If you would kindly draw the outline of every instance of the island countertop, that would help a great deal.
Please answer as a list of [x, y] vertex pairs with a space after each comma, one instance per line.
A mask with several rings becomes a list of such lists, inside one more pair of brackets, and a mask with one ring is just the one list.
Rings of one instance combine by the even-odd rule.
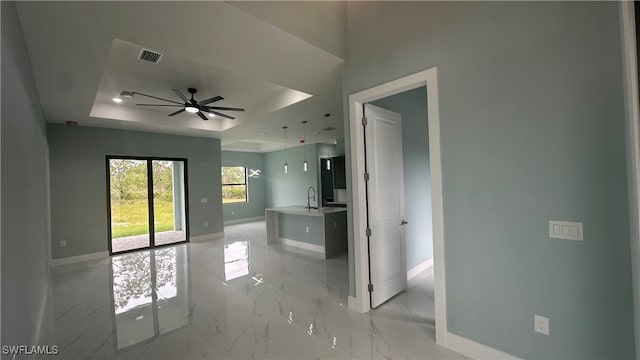
[[323, 207], [316, 209], [307, 209], [305, 206], [301, 205], [299, 206], [293, 206], [273, 208], [268, 208], [264, 210], [269, 211], [274, 211], [286, 214], [298, 215], [315, 216], [323, 216], [326, 214], [331, 214], [341, 212], [345, 212], [348, 210], [343, 207]]

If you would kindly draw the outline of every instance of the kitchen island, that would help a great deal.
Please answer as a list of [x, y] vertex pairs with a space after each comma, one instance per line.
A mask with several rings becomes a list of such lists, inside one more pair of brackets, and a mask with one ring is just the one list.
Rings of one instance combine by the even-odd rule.
[[267, 232], [267, 243], [280, 243], [287, 246], [291, 246], [311, 251], [324, 258], [328, 258], [347, 251], [347, 215], [346, 208], [337, 208], [327, 207], [316, 209], [308, 209], [303, 206], [288, 206], [290, 207], [270, 208], [265, 209], [265, 217]]

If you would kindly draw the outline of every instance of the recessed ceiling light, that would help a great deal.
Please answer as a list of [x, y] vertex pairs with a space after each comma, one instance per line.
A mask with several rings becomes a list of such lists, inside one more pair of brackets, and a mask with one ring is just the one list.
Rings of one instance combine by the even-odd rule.
[[208, 113], [208, 116], [212, 118], [214, 118], [216, 115], [212, 113]]
[[115, 97], [111, 99], [113, 100], [112, 101], [116, 103], [121, 103], [124, 101], [121, 98]]

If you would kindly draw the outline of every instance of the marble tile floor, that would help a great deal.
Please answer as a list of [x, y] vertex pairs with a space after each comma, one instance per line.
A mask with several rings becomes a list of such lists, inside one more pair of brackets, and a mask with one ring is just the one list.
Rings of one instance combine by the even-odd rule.
[[260, 358], [283, 359], [345, 359], [349, 358], [424, 359], [465, 359], [460, 355], [435, 345], [435, 331], [433, 311], [432, 274], [425, 272], [411, 282], [409, 289], [370, 313], [362, 314], [347, 308], [348, 282], [347, 255], [325, 260], [292, 251], [277, 245], [266, 245], [264, 221], [225, 227], [225, 238], [114, 256], [110, 259], [58, 267], [52, 270], [40, 345], [58, 345], [59, 355], [40, 357], [59, 359], [239, 359]]
[[[143, 235], [138, 235], [116, 238], [112, 240], [112, 249], [114, 253], [135, 249], [149, 247], [150, 239], [148, 233]], [[181, 230], [173, 230], [160, 232], [155, 234], [155, 241], [156, 245], [162, 245], [174, 243], [181, 241], [184, 241], [186, 236], [185, 231]]]

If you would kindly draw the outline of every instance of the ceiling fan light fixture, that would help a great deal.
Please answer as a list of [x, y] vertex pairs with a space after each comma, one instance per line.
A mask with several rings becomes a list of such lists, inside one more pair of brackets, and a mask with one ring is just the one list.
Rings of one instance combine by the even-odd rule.
[[243, 111], [246, 109], [232, 107], [209, 105], [209, 104], [225, 99], [221, 96], [217, 96], [196, 102], [194, 96], [197, 92], [197, 88], [188, 88], [188, 91], [191, 96], [191, 99], [187, 98], [180, 90], [174, 88], [173, 91], [182, 102], [180, 102], [151, 95], [144, 94], [139, 92], [131, 92], [137, 95], [142, 96], [170, 103], [168, 104], [135, 104], [138, 106], [161, 107], [177, 107], [181, 108], [167, 115], [170, 116], [174, 116], [186, 111], [186, 112], [196, 115], [203, 120], [208, 120], [208, 117], [204, 114], [209, 114], [210, 117], [214, 117], [211, 113], [215, 114], [216, 118], [222, 117], [232, 120], [236, 119], [234, 117], [218, 111]]
[[185, 111], [186, 111], [190, 113], [198, 113], [199, 111], [199, 109], [197, 107], [193, 106], [185, 106]]

